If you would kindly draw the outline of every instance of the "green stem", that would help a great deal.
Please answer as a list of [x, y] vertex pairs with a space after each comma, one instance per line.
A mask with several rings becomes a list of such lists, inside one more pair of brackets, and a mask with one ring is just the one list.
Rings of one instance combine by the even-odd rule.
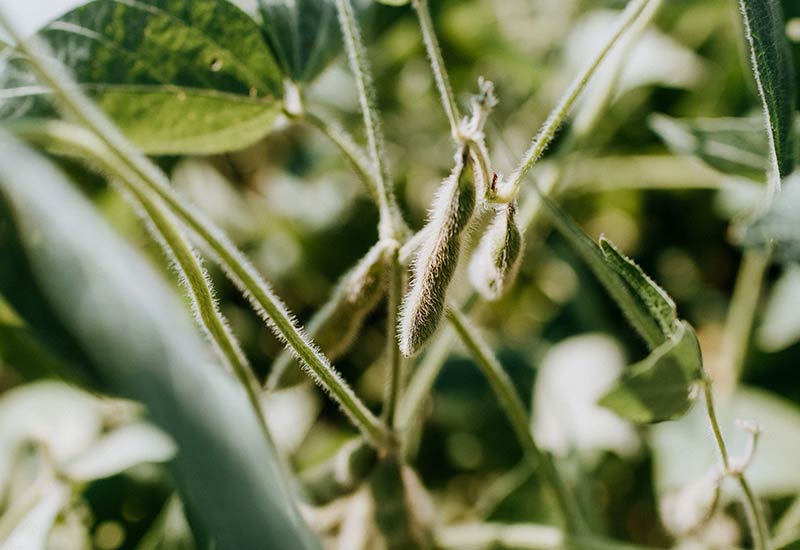
[[[280, 301], [240, 251], [213, 225], [189, 206], [160, 178], [156, 180], [140, 180], [144, 185], [170, 208], [173, 214], [196, 234], [207, 246], [215, 259], [250, 301], [252, 306], [273, 329], [295, 352], [319, 384], [330, 393], [358, 428], [373, 445], [382, 446], [389, 441], [387, 429], [358, 398], [325, 357], [307, 338]], [[63, 122], [49, 121], [28, 123], [14, 128], [22, 137], [42, 142], [45, 146], [55, 144], [59, 152], [90, 159], [112, 176], [125, 180], [128, 176], [126, 170], [112, 150], [95, 135], [82, 129]]]
[[57, 94], [62, 108], [93, 132], [101, 147], [94, 147], [91, 152], [102, 155], [98, 160], [102, 163], [104, 157], [113, 158], [136, 173], [153, 193], [159, 196], [179, 219], [185, 224], [206, 244], [228, 276], [248, 299], [253, 307], [276, 335], [292, 348], [319, 384], [328, 391], [370, 442], [378, 446], [386, 444], [390, 438], [386, 428], [357, 397], [327, 359], [305, 335], [281, 301], [241, 251], [232, 244], [224, 233], [183, 201], [174, 191], [165, 175], [132, 145], [110, 121], [79, 90], [61, 66], [45, 60], [37, 47], [25, 41], [7, 22], [0, 12], [0, 22], [16, 42], [41, 80]]
[[400, 305], [404, 290], [404, 278], [405, 270], [399, 260], [400, 250], [398, 246], [390, 254], [388, 259], [389, 265], [389, 280], [387, 314], [387, 339], [386, 348], [389, 356], [387, 360], [387, 368], [388, 372], [383, 412], [383, 417], [386, 424], [392, 428], [396, 426], [397, 414], [397, 409], [403, 384], [404, 358], [397, 344], [394, 327], [397, 327]]
[[720, 363], [722, 371], [717, 378], [728, 394], [735, 388], [743, 370], [757, 307], [763, 283], [770, 261], [771, 254], [767, 251], [753, 249], [746, 251], [743, 256], [725, 324], [720, 355]]
[[707, 415], [720, 455], [725, 476], [735, 477], [742, 491], [744, 508], [755, 547], [755, 550], [772, 550], [769, 533], [768, 525], [758, 500], [751, 488], [742, 470], [732, 468], [727, 449], [717, 417], [713, 399], [713, 394], [710, 380], [706, 377], [702, 382], [702, 388], [704, 393]]
[[354, 75], [371, 157], [375, 170], [380, 218], [380, 239], [398, 239], [402, 224], [396, 218], [395, 200], [391, 186], [383, 137], [380, 127], [378, 113], [375, 103], [375, 94], [365, 48], [354, 14], [351, 0], [335, 0], [341, 29], [350, 67]]
[[596, 56], [576, 78], [555, 108], [550, 114], [533, 140], [531, 145], [524, 155], [520, 163], [511, 176], [509, 182], [501, 186], [498, 190], [496, 200], [502, 202], [512, 202], [518, 195], [522, 182], [531, 168], [541, 157], [550, 144], [583, 90], [604, 60], [623, 35], [633, 24], [651, 0], [632, 0], [625, 9], [618, 25], [614, 32], [604, 46]]
[[446, 314], [461, 339], [488, 380], [508, 418], [526, 455], [539, 470], [555, 496], [560, 511], [569, 533], [580, 533], [585, 531], [585, 527], [581, 519], [579, 509], [576, 501], [554, 464], [550, 455], [540, 449], [531, 432], [528, 415], [521, 399], [515, 389], [511, 380], [488, 346], [477, 331], [459, 311], [449, 307]]
[[427, 0], [411, 0], [417, 13], [424, 44], [428, 55], [441, 100], [449, 122], [452, 136], [457, 143], [461, 143], [462, 139], [459, 123], [460, 117], [444, 63], [431, 17]]
[[317, 129], [331, 141], [340, 151], [363, 183], [370, 196], [376, 204], [380, 205], [378, 180], [372, 168], [359, 147], [348, 133], [336, 124], [321, 116], [306, 111], [299, 119]]

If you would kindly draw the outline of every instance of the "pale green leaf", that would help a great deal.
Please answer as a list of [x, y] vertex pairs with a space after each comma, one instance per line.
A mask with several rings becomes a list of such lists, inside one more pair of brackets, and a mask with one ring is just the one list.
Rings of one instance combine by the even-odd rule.
[[[795, 496], [800, 490], [800, 431], [800, 410], [796, 403], [761, 389], [740, 385], [729, 398], [716, 400], [717, 416], [731, 458], [737, 462], [746, 456], [752, 437], [751, 433], [737, 426], [737, 420], [756, 421], [764, 429], [759, 436], [757, 451], [747, 469], [748, 480], [757, 494], [764, 497], [777, 498]], [[710, 468], [719, 468], [719, 451], [714, 440], [710, 435], [707, 414], [704, 407], [696, 407], [681, 420], [655, 425], [650, 432], [649, 442], [654, 460], [654, 478], [656, 489], [660, 494], [678, 490], [706, 474]], [[738, 488], [734, 484], [726, 485], [730, 490], [729, 497], [739, 500]]]
[[712, 118], [678, 119], [659, 114], [649, 116], [649, 125], [671, 151], [677, 154], [693, 155], [720, 172], [728, 174], [743, 175], [756, 180], [763, 180], [768, 164], [769, 147], [763, 128], [763, 121], [755, 118]]
[[700, 381], [702, 374], [702, 363], [699, 346], [693, 329], [685, 322], [680, 325], [678, 332], [671, 339], [655, 350], [644, 360], [629, 368], [615, 387], [600, 399], [599, 403], [623, 417], [639, 423], [654, 423], [679, 418], [689, 410], [693, 402], [694, 386]]
[[761, 98], [767, 123], [770, 145], [770, 157], [774, 165], [775, 177], [785, 177], [792, 171], [795, 163], [794, 134], [793, 128], [795, 116], [796, 83], [793, 63], [788, 43], [785, 36], [785, 24], [779, 0], [740, 0], [741, 8], [751, 55], [753, 70]]
[[[55, 56], [74, 72], [75, 79], [90, 93], [133, 142], [146, 152], [156, 154], [208, 154], [240, 149], [258, 140], [268, 132], [281, 107], [282, 76], [256, 22], [233, 4], [220, 0], [141, 0], [134, 2], [95, 0], [72, 11], [45, 26], [37, 35], [50, 47]], [[47, 97], [48, 90], [40, 86], [16, 53], [5, 55], [0, 94], [0, 119], [53, 113]]]
[[800, 171], [785, 179], [778, 200], [773, 201], [768, 210], [759, 216], [746, 230], [744, 238], [745, 246], [762, 248], [771, 245], [777, 258], [784, 261], [800, 261], [800, 206]]
[[205, 529], [214, 536], [218, 548], [259, 548], [267, 546], [304, 549], [320, 546], [298, 515], [280, 465], [240, 385], [218, 365], [192, 323], [179, 298], [143, 259], [112, 232], [84, 198], [80, 197], [50, 163], [5, 135], [0, 140], [0, 204], [6, 210], [0, 218], [0, 257], [9, 254], [19, 260], [13, 268], [22, 275], [16, 279], [1, 277], [1, 290], [34, 331], [49, 330], [50, 325], [36, 325], [37, 313], [26, 306], [25, 295], [36, 292], [62, 328], [86, 353], [91, 362], [85, 366], [95, 370], [111, 391], [146, 404], [150, 419], [173, 438], [180, 452], [170, 464], [182, 497], [196, 514]]
[[110, 477], [139, 464], [166, 462], [174, 456], [176, 451], [175, 445], [167, 435], [150, 424], [138, 422], [114, 430], [100, 438], [78, 456], [62, 467], [63, 471], [73, 480], [88, 481]]

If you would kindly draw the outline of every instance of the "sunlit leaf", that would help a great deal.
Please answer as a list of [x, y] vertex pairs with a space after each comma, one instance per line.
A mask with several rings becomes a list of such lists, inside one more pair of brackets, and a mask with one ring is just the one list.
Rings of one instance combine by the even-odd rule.
[[[4, 135], [0, 141], [0, 195], [9, 215], [1, 217], [0, 256], [15, 248], [23, 253], [17, 269], [27, 273], [41, 299], [92, 361], [92, 366], [111, 390], [145, 404], [151, 419], [174, 439], [179, 451], [171, 466], [183, 498], [215, 539], [219, 548], [260, 548], [266, 544], [289, 548], [315, 548], [319, 547], [298, 514], [281, 467], [241, 387], [217, 365], [178, 298], [144, 260], [117, 237], [50, 163]], [[38, 332], [42, 328], [34, 324], [14, 289], [0, 288], [23, 318]]]
[[678, 331], [671, 339], [651, 353], [646, 359], [630, 367], [623, 375], [617, 386], [600, 399], [599, 403], [623, 417], [639, 423], [654, 423], [678, 418], [686, 413], [692, 405], [695, 384], [701, 379], [702, 367], [699, 346], [693, 329], [687, 323], [682, 323]]
[[148, 424], [140, 422], [118, 428], [103, 436], [62, 468], [72, 480], [90, 481], [112, 476], [140, 464], [165, 462], [171, 459], [176, 451], [174, 444], [163, 432]]
[[[239, 149], [254, 142], [267, 133], [280, 109], [282, 90], [281, 74], [256, 22], [230, 2], [215, 0], [185, 0], [122, 2], [111, 0], [95, 0], [72, 11], [45, 26], [38, 34], [57, 58], [73, 71], [76, 78], [137, 146], [153, 154], [214, 153]], [[0, 119], [52, 113], [47, 90], [40, 86], [18, 54], [7, 52], [1, 76]]]

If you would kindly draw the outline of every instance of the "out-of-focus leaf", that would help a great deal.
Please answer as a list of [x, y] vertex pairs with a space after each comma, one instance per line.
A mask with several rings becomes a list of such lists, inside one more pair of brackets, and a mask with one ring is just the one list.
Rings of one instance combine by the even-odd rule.
[[[78, 195], [50, 163], [5, 135], [0, 142], [0, 194], [10, 216], [4, 218], [0, 255], [14, 244], [25, 253], [18, 268], [29, 273], [35, 290], [87, 354], [109, 388], [126, 397], [145, 403], [152, 420], [173, 437], [180, 451], [171, 465], [182, 496], [214, 538], [218, 548], [259, 548], [267, 545], [290, 548], [318, 548], [318, 544], [299, 516], [275, 453], [263, 432], [242, 388], [215, 363], [179, 300], [143, 260], [109, 230], [87, 202]], [[15, 303], [16, 289], [0, 288], [35, 331], [41, 329], [29, 320], [26, 309]]]
[[[763, 390], [740, 386], [731, 397], [716, 400], [717, 416], [732, 460], [737, 464], [745, 457], [752, 434], [735, 426], [736, 420], [756, 420], [763, 430], [759, 436], [757, 451], [747, 469], [748, 480], [757, 494], [764, 497], [778, 497], [794, 495], [800, 490], [800, 469], [796, 468], [800, 460], [800, 411], [796, 404]], [[711, 469], [719, 467], [719, 452], [713, 439], [709, 434], [708, 418], [703, 407], [696, 407], [682, 419], [654, 426], [650, 431], [650, 444], [653, 452], [655, 483], [659, 495], [678, 490], [706, 475]], [[736, 499], [740, 498], [736, 490], [725, 495]]]
[[[280, 110], [282, 83], [280, 71], [255, 21], [231, 3], [221, 0], [186, 0], [119, 2], [112, 0], [95, 0], [72, 11], [45, 26], [38, 34], [51, 49], [55, 56], [74, 72], [75, 77], [136, 145], [146, 152], [156, 154], [208, 154], [240, 149], [258, 140], [270, 130], [272, 122]], [[18, 54], [6, 52], [0, 79], [0, 119], [53, 113], [47, 99], [47, 90], [40, 86]]]
[[789, 46], [785, 34], [785, 26], [780, 0], [740, 0], [747, 37], [750, 47], [753, 70], [762, 101], [767, 122], [770, 145], [770, 156], [774, 165], [775, 177], [780, 178], [787, 176], [793, 169], [795, 161], [794, 132], [796, 85], [794, 69]]
[[768, 164], [769, 148], [762, 121], [754, 118], [713, 118], [677, 119], [656, 113], [649, 118], [649, 125], [675, 154], [688, 154], [698, 157], [707, 164], [723, 173], [741, 175], [757, 180], [763, 180]]
[[116, 429], [101, 438], [63, 467], [64, 472], [73, 480], [89, 481], [112, 476], [139, 464], [166, 462], [175, 455], [176, 449], [171, 439], [158, 429], [148, 424], [140, 422]]
[[784, 182], [778, 197], [771, 204], [768, 210], [757, 218], [746, 230], [743, 242], [745, 246], [756, 247], [772, 246], [776, 257], [784, 261], [800, 261], [800, 205], [800, 171], [788, 177]]
[[284, 72], [297, 82], [308, 82], [318, 75], [341, 50], [341, 41], [335, 4], [335, 0], [258, 0], [264, 34]]
[[144, 536], [137, 546], [137, 550], [195, 550], [195, 546], [192, 542], [191, 534], [187, 523], [182, 504], [177, 496], [173, 496], [168, 499], [159, 515], [148, 532]]
[[690, 409], [693, 402], [694, 387], [701, 378], [702, 372], [702, 363], [699, 346], [694, 331], [687, 323], [683, 322], [674, 336], [664, 344], [655, 350], [644, 360], [630, 367], [623, 375], [617, 386], [600, 399], [599, 404], [630, 420], [641, 423], [653, 423], [676, 419], [682, 416]]
[[50, 532], [60, 512], [68, 502], [71, 494], [69, 487], [61, 481], [54, 479], [49, 479], [45, 484], [32, 486], [30, 490], [35, 492], [24, 497], [34, 499], [34, 504], [28, 511], [16, 524], [13, 529], [5, 539], [0, 541], [0, 547], [11, 550], [44, 549]]
[[756, 340], [761, 348], [767, 351], [774, 352], [782, 350], [800, 340], [800, 297], [800, 267], [790, 265], [775, 284], [768, 298], [761, 323], [757, 330]]
[[10, 451], [22, 442], [35, 439], [45, 444], [54, 462], [61, 463], [71, 460], [85, 449], [98, 437], [102, 430], [102, 419], [98, 401], [94, 396], [63, 383], [54, 381], [42, 381], [23, 385], [6, 393], [0, 401], [0, 436], [3, 442], [3, 451]]
[[611, 450], [622, 456], [630, 456], [638, 450], [639, 444], [633, 426], [621, 419], [612, 412], [597, 405], [597, 401], [616, 381], [627, 364], [619, 344], [613, 339], [603, 334], [592, 334], [570, 338], [561, 342], [548, 351], [539, 368], [534, 389], [532, 426], [538, 445], [564, 457], [574, 450], [580, 452], [584, 461], [593, 458], [592, 453], [599, 458], [601, 452]]

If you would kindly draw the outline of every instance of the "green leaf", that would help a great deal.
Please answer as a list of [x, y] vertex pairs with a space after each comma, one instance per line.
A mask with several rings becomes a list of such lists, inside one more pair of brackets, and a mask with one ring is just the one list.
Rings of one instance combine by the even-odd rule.
[[[151, 154], [210, 154], [240, 149], [258, 140], [268, 132], [281, 108], [282, 76], [256, 22], [233, 4], [220, 0], [141, 0], [134, 2], [95, 0], [72, 11], [47, 25], [38, 34], [57, 58], [73, 71], [75, 78], [138, 147]], [[48, 90], [39, 85], [19, 55], [8, 51], [0, 79], [0, 119], [54, 113], [47, 99]]]
[[702, 379], [702, 361], [698, 342], [691, 326], [683, 321], [679, 326], [678, 331], [673, 337], [651, 353], [647, 358], [629, 368], [615, 387], [599, 400], [599, 404], [634, 422], [643, 423], [653, 423], [677, 419], [689, 411], [693, 401], [693, 391], [695, 384]]
[[778, 199], [772, 202], [768, 210], [757, 218], [746, 230], [743, 241], [744, 246], [761, 248], [772, 246], [776, 258], [784, 262], [800, 261], [800, 206], [800, 172], [796, 172], [785, 180]]
[[641, 305], [658, 324], [665, 338], [670, 338], [678, 330], [678, 321], [675, 303], [669, 295], [647, 275], [643, 271], [634, 261], [619, 252], [617, 248], [605, 237], [601, 236], [599, 244], [607, 263], [625, 282], [639, 301]]
[[659, 114], [655, 114], [649, 117], [649, 125], [673, 153], [693, 155], [720, 172], [727, 174], [741, 175], [751, 179], [763, 181], [765, 171], [768, 167], [769, 148], [763, 126], [763, 121], [755, 118], [711, 118], [677, 119]]
[[795, 161], [794, 134], [796, 83], [793, 64], [788, 43], [785, 36], [785, 25], [779, 0], [740, 0], [747, 37], [749, 43], [754, 74], [762, 101], [767, 122], [770, 146], [770, 155], [774, 168], [776, 178], [786, 177], [793, 169]]
[[[320, 547], [298, 515], [280, 465], [242, 389], [214, 360], [177, 296], [139, 255], [116, 237], [85, 200], [79, 196], [49, 162], [4, 135], [0, 139], [0, 197], [10, 215], [1, 217], [0, 257], [15, 247], [24, 252], [17, 269], [28, 272], [42, 303], [89, 358], [90, 364], [112, 391], [145, 404], [152, 420], [175, 440], [179, 451], [171, 466], [182, 497], [214, 537], [218, 548], [259, 548], [267, 546], [303, 549]], [[36, 324], [21, 295], [12, 288], [0, 287], [20, 314], [40, 336], [50, 327]]]
[[[555, 227], [589, 268], [620, 308], [630, 323], [646, 342], [650, 349], [654, 349], [663, 344], [666, 339], [662, 324], [663, 318], [653, 315], [641, 297], [619, 271], [622, 264], [627, 264], [628, 260], [618, 261], [616, 268], [611, 262], [606, 252], [588, 236], [572, 217], [550, 198], [540, 194], [540, 198]], [[623, 270], [634, 272], [637, 267]], [[627, 273], [631, 277], [635, 278], [635, 273]]]
[[335, 4], [334, 0], [258, 0], [259, 10], [263, 20], [262, 25], [265, 37], [284, 72], [295, 82], [308, 82], [318, 75], [341, 50], [341, 40]]

